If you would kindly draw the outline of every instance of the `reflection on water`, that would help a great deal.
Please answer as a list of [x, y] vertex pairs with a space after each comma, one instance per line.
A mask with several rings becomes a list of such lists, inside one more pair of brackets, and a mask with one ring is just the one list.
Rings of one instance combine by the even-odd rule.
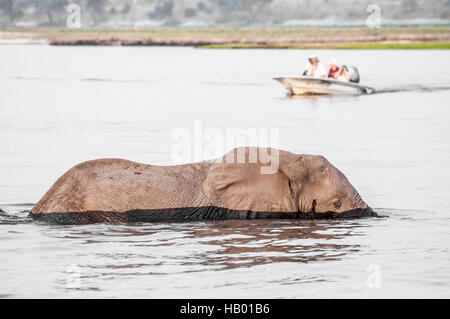
[[[24, 206], [8, 205], [7, 212], [0, 213], [0, 230], [11, 225], [16, 226], [3, 234], [2, 254], [6, 261], [0, 267], [8, 268], [20, 261], [22, 253], [34, 256], [35, 267], [29, 269], [27, 264], [19, 264], [19, 272], [21, 267], [32, 273], [47, 274], [50, 278], [51, 290], [55, 293], [68, 293], [72, 296], [81, 296], [86, 293], [104, 296], [114, 296], [114, 282], [119, 286], [129, 281], [155, 292], [148, 294], [153, 297], [168, 296], [163, 292], [157, 293], [161, 282], [179, 291], [177, 296], [182, 296], [180, 290], [198, 297], [212, 282], [217, 294], [226, 286], [236, 287], [248, 281], [262, 281], [276, 290], [281, 286], [332, 282], [336, 279], [313, 273], [304, 275], [301, 271], [303, 265], [325, 264], [354, 259], [364, 245], [358, 238], [364, 238], [368, 229], [386, 220], [386, 218], [347, 220], [237, 220], [195, 222], [104, 224], [61, 226], [35, 222], [28, 216], [29, 210], [22, 210]], [[25, 296], [38, 288], [34, 285], [25, 285], [18, 291], [7, 290]], [[274, 274], [260, 278], [261, 267], [276, 266]], [[68, 279], [74, 276], [74, 267], [80, 284], [74, 287]], [[290, 270], [282, 274], [276, 274], [285, 265], [291, 264]], [[220, 281], [221, 276], [228, 276], [227, 284]], [[280, 290], [275, 295], [282, 296], [287, 292]], [[7, 249], [7, 241], [15, 243]], [[130, 296], [140, 296], [134, 294], [130, 291]]]
[[[246, 222], [229, 220], [224, 221], [197, 223], [179, 223], [148, 225], [122, 226], [109, 226], [91, 230], [73, 230], [55, 234], [53, 228], [48, 236], [77, 239], [87, 245], [96, 244], [125, 244], [128, 248], [132, 247], [140, 252], [145, 251], [173, 250], [170, 255], [174, 260], [178, 260], [180, 265], [196, 265], [200, 271], [205, 267], [213, 267], [218, 270], [252, 266], [278, 262], [290, 262], [303, 263], [319, 261], [337, 260], [348, 254], [359, 251], [359, 245], [345, 244], [340, 244], [340, 240], [345, 237], [361, 235], [357, 228], [362, 226], [356, 222], [318, 221], [293, 222], [273, 221], [258, 221]], [[140, 268], [147, 265], [140, 263], [130, 263], [130, 259], [139, 259], [140, 254], [128, 254], [123, 263], [115, 261], [115, 255], [101, 253], [100, 256], [106, 259], [112, 257], [114, 264], [103, 266], [107, 268]], [[182, 246], [198, 246], [199, 249], [186, 256]], [[172, 255], [178, 251], [181, 256]], [[164, 267], [159, 270], [164, 272]]]
[[[332, 297], [340, 293], [344, 296], [385, 296], [383, 292], [390, 291], [392, 296], [414, 296], [424, 294], [418, 287], [442, 296], [446, 294], [446, 285], [433, 285], [430, 280], [446, 283], [450, 277], [444, 268], [435, 270], [432, 275], [427, 273], [428, 265], [448, 256], [448, 246], [442, 242], [428, 242], [433, 245], [424, 250], [420, 244], [424, 237], [430, 237], [430, 231], [445, 232], [445, 220], [432, 212], [377, 209], [380, 214], [390, 217], [341, 220], [237, 220], [196, 222], [105, 224], [59, 226], [31, 221], [23, 207], [7, 206], [0, 222], [2, 244], [0, 248], [3, 259], [0, 265], [0, 281], [9, 285], [3, 292], [5, 297], [40, 295], [44, 297], [60, 296], [83, 297], [209, 297], [286, 297]], [[375, 264], [383, 270], [385, 289], [378, 291], [368, 290], [366, 284], [368, 267]], [[412, 260], [414, 265], [409, 277], [398, 265]], [[20, 274], [24, 274], [29, 280], [21, 280]], [[33, 263], [23, 262], [23, 255]], [[402, 286], [411, 289], [404, 292]], [[46, 291], [40, 291], [43, 284]]]

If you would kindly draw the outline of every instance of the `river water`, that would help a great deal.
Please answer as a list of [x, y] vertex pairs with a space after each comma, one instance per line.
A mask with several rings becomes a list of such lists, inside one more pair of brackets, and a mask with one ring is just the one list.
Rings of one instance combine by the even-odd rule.
[[[309, 50], [212, 50], [164, 47], [54, 47], [42, 45], [2, 45], [0, 52], [0, 210], [0, 297], [133, 297], [292, 298], [440, 297], [450, 297], [450, 100], [450, 76], [449, 51], [315, 51], [325, 61], [333, 56], [342, 63], [359, 66], [363, 84], [375, 87], [379, 93], [373, 95], [305, 98], [288, 98], [282, 86], [271, 77], [300, 74]], [[89, 159], [115, 157], [151, 164], [173, 164], [174, 132], [182, 128], [192, 132], [200, 126], [225, 132], [227, 128], [264, 128], [277, 130], [276, 138], [266, 144], [297, 153], [322, 154], [344, 173], [370, 206], [388, 217], [371, 219], [298, 221], [274, 220], [138, 224], [101, 224], [78, 226], [61, 226], [36, 223], [28, 217], [28, 212], [58, 177], [75, 164]]]

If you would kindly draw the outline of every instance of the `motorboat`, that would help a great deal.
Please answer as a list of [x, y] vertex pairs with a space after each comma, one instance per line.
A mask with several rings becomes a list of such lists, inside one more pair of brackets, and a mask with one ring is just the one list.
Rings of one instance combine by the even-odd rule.
[[304, 76], [299, 77], [277, 77], [273, 79], [278, 81], [288, 90], [291, 95], [323, 95], [346, 94], [373, 94], [375, 91], [372, 87], [361, 85], [357, 83], [325, 78], [319, 78]]
[[320, 78], [307, 76], [293, 77], [277, 77], [273, 79], [278, 81], [288, 90], [291, 95], [323, 95], [346, 94], [371, 94], [375, 92], [374, 88], [362, 85], [359, 84], [360, 78], [358, 70], [356, 67], [345, 67], [348, 72], [350, 77], [349, 81], [345, 81], [328, 78]]

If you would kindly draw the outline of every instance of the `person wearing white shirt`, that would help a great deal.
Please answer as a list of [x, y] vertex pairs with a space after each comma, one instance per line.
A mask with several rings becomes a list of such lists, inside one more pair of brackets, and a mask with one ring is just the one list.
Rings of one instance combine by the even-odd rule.
[[321, 63], [320, 63], [318, 58], [314, 55], [310, 55], [308, 58], [309, 62], [305, 65], [305, 69], [303, 73], [303, 75], [313, 77], [325, 78], [327, 74], [325, 69]]

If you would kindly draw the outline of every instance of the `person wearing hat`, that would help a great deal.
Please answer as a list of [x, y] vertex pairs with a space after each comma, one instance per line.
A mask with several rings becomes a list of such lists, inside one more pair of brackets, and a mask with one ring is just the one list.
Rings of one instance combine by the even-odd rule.
[[306, 64], [305, 69], [303, 73], [304, 76], [317, 77], [325, 78], [326, 76], [326, 72], [324, 67], [323, 66], [319, 61], [319, 60], [316, 55], [313, 54], [308, 57], [309, 63]]
[[329, 66], [329, 69], [328, 78], [330, 78], [343, 81], [349, 81], [349, 75], [346, 69], [343, 66], [342, 68], [338, 67], [337, 62], [335, 58], [331, 58], [328, 62]]

